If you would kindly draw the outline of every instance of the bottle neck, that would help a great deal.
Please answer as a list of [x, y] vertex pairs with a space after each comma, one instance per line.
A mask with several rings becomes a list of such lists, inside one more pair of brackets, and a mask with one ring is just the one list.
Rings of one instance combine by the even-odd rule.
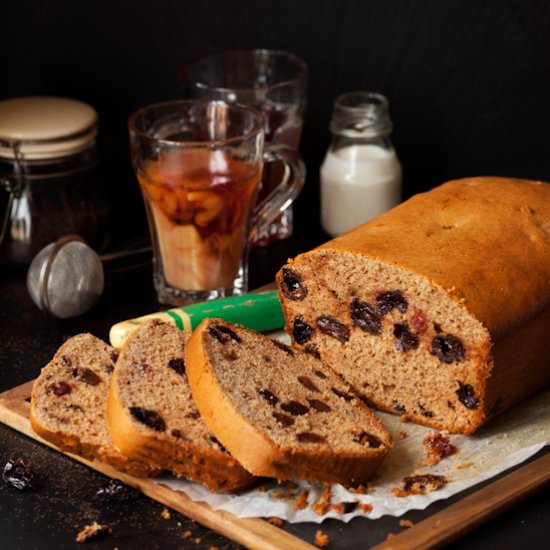
[[333, 142], [332, 146], [338, 148], [357, 144], [374, 145], [386, 148], [392, 148], [390, 136], [392, 128], [392, 123], [389, 112], [387, 99], [383, 95], [367, 92], [352, 92], [337, 97], [334, 104], [334, 109], [330, 124], [330, 128], [333, 135]]

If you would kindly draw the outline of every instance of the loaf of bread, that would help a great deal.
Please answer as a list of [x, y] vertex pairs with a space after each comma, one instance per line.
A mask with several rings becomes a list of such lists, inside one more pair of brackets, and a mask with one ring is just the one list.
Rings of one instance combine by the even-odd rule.
[[187, 377], [183, 353], [187, 336], [172, 325], [158, 320], [151, 320], [129, 336], [120, 352], [112, 378], [108, 402], [108, 422], [114, 443], [126, 455], [133, 458], [151, 462], [158, 467], [172, 471], [177, 475], [200, 482], [215, 491], [230, 491], [250, 485], [254, 478], [231, 456], [214, 436], [209, 433], [192, 399]]
[[149, 476], [157, 471], [149, 462], [129, 459], [114, 446], [106, 422], [106, 408], [108, 389], [117, 354], [115, 350], [91, 334], [80, 334], [69, 339], [61, 346], [53, 358], [43, 369], [33, 385], [31, 398], [30, 419], [34, 431], [63, 450], [77, 454], [89, 459], [97, 459], [136, 476]]
[[339, 376], [310, 354], [292, 349], [261, 334], [218, 319], [206, 319], [193, 333], [186, 347], [185, 356], [189, 381], [195, 402], [208, 428], [242, 465], [253, 474], [281, 479], [304, 479], [314, 481], [338, 482], [347, 485], [359, 484], [368, 479], [392, 446], [391, 437], [378, 419]]
[[318, 354], [377, 408], [398, 414], [416, 422], [440, 429], [470, 434], [485, 421], [550, 382], [550, 184], [493, 177], [458, 179], [416, 196], [366, 224], [288, 262], [276, 276], [286, 318], [286, 328], [296, 346]]

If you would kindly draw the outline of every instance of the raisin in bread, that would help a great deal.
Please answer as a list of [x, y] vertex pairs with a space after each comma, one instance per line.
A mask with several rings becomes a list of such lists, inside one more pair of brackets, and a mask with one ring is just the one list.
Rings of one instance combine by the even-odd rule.
[[92, 459], [96, 458], [139, 477], [154, 474], [155, 469], [150, 463], [128, 459], [113, 444], [106, 422], [106, 407], [109, 384], [117, 355], [114, 349], [90, 334], [80, 334], [69, 339], [61, 346], [53, 358], [43, 369], [33, 385], [31, 398], [30, 417], [31, 425], [37, 434], [64, 450]]
[[185, 356], [189, 380], [195, 402], [209, 428], [229, 451], [253, 474], [281, 479], [302, 479], [343, 483], [349, 485], [361, 483], [370, 477], [392, 445], [391, 437], [378, 419], [352, 392], [351, 388], [336, 374], [311, 355], [298, 351], [256, 332], [216, 319], [209, 319], [202, 322], [192, 335], [186, 347]]
[[470, 434], [489, 417], [500, 412], [550, 381], [550, 338], [550, 185], [539, 182], [490, 177], [455, 180], [415, 197], [362, 226], [288, 262], [276, 277], [286, 319], [286, 329], [297, 346], [315, 351], [378, 408], [435, 428]]
[[114, 442], [126, 456], [152, 461], [160, 467], [172, 471], [177, 475], [201, 482], [213, 490], [228, 491], [250, 485], [253, 479], [209, 432], [194, 404], [187, 378], [183, 354], [187, 336], [172, 325], [158, 320], [152, 320], [130, 335], [122, 348], [113, 374], [108, 403], [108, 422]]

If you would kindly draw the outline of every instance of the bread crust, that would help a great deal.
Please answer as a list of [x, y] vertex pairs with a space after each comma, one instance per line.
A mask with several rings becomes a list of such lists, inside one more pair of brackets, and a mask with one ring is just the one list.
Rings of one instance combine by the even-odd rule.
[[203, 336], [211, 320], [205, 320], [197, 327], [186, 346], [185, 355], [188, 376], [195, 402], [208, 427], [222, 443], [240, 462], [246, 469], [255, 475], [273, 477], [280, 480], [289, 479], [300, 479], [340, 483], [347, 486], [356, 485], [365, 481], [372, 475], [392, 445], [389, 435], [380, 449], [372, 449], [372, 454], [368, 459], [363, 455], [351, 453], [335, 453], [302, 449], [281, 449], [243, 416], [225, 393], [218, 380], [204, 348]]
[[136, 477], [150, 477], [158, 474], [160, 470], [150, 465], [139, 460], [133, 460], [125, 456], [113, 449], [103, 446], [98, 446], [86, 444], [79, 438], [58, 432], [52, 431], [43, 426], [33, 413], [31, 404], [30, 420], [32, 429], [41, 437], [50, 442], [63, 451], [81, 456], [89, 460], [96, 460], [109, 464], [118, 470], [127, 473]]
[[[550, 183], [499, 177], [475, 177], [452, 180], [429, 191], [415, 196], [364, 225], [322, 245], [318, 249], [350, 252], [372, 258], [422, 276], [446, 291], [450, 297], [459, 303], [488, 330], [495, 342], [545, 309], [550, 304]], [[506, 301], [495, 299], [494, 291], [506, 297]], [[475, 255], [470, 254], [475, 242]], [[458, 233], [459, 237], [453, 238], [453, 232]]]

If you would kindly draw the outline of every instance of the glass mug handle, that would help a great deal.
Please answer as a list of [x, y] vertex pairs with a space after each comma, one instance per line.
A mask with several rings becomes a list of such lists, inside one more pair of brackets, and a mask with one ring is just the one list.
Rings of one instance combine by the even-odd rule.
[[250, 239], [254, 240], [256, 236], [264, 230], [294, 201], [301, 191], [305, 182], [305, 165], [296, 151], [284, 145], [265, 145], [263, 156], [264, 163], [282, 162], [284, 166], [284, 173], [282, 179], [266, 198], [256, 205], [252, 215]]

